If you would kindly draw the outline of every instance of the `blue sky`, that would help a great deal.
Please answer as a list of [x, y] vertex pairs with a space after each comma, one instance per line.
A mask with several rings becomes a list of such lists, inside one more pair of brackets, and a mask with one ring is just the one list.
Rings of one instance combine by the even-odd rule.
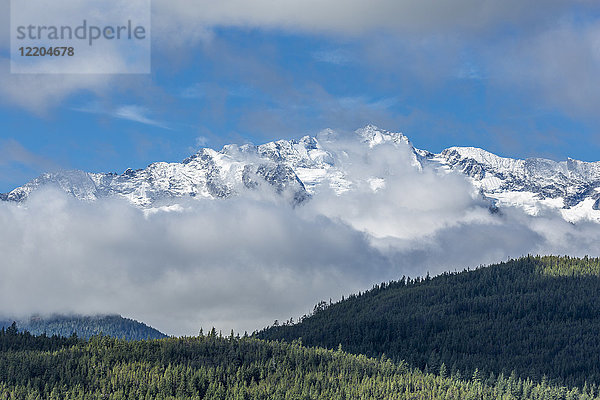
[[[370, 123], [386, 129], [405, 133], [417, 147], [438, 151], [453, 145], [482, 147], [497, 154], [518, 158], [540, 156], [555, 159], [575, 158], [590, 161], [600, 160], [600, 7], [596, 2], [559, 0], [480, 2], [472, 0], [442, 1], [345, 1], [312, 2], [282, 1], [275, 6], [266, 0], [251, 1], [195, 2], [154, 0], [153, 7], [152, 73], [148, 75], [18, 75], [8, 73], [6, 37], [0, 43], [0, 193], [9, 191], [45, 171], [64, 168], [101, 172], [121, 172], [128, 168], [142, 168], [154, 161], [180, 161], [202, 146], [220, 148], [223, 144], [296, 138], [328, 128], [349, 132]], [[7, 13], [2, 13], [2, 35], [8, 36]], [[2, 0], [0, 7], [5, 10], [9, 2]]]

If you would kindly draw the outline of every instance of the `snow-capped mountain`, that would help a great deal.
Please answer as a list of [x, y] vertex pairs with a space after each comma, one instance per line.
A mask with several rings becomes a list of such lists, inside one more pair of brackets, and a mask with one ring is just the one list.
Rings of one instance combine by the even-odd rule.
[[[0, 196], [0, 200], [23, 202], [34, 191], [46, 185], [54, 185], [80, 200], [89, 201], [107, 197], [121, 197], [141, 208], [150, 208], [174, 203], [183, 198], [199, 198], [220, 199], [243, 194], [263, 186], [289, 199], [296, 206], [306, 201], [318, 190], [329, 189], [340, 195], [365, 182], [375, 191], [385, 185], [385, 176], [363, 176], [354, 172], [352, 166], [356, 157], [366, 157], [381, 145], [398, 152], [398, 164], [388, 168], [406, 168], [406, 156], [412, 169], [433, 168], [441, 174], [449, 172], [461, 173], [467, 176], [474, 189], [498, 207], [509, 205], [521, 207], [531, 214], [535, 214], [545, 207], [559, 209], [565, 219], [572, 221], [591, 219], [600, 222], [600, 162], [589, 163], [570, 159], [560, 162], [537, 158], [521, 160], [500, 157], [481, 149], [468, 147], [451, 147], [437, 154], [414, 148], [406, 136], [369, 125], [356, 131], [354, 136], [340, 135], [328, 129], [314, 137], [306, 136], [298, 140], [281, 140], [259, 145], [226, 145], [220, 152], [206, 147], [180, 163], [156, 162], [141, 170], [127, 170], [123, 174], [108, 173], [88, 173], [81, 171], [63, 171], [44, 174], [21, 187]], [[351, 148], [343, 143], [353, 143]], [[349, 148], [361, 150], [352, 152]]]
[[539, 158], [530, 158], [523, 160], [500, 157], [479, 148], [465, 147], [451, 147], [430, 158], [447, 168], [459, 171], [468, 176], [475, 187], [488, 197], [496, 200], [498, 205], [516, 205], [522, 207], [531, 214], [536, 214], [542, 207], [559, 208], [565, 219], [572, 221], [583, 219], [592, 219], [600, 222], [600, 162], [586, 162], [570, 159], [560, 162]]

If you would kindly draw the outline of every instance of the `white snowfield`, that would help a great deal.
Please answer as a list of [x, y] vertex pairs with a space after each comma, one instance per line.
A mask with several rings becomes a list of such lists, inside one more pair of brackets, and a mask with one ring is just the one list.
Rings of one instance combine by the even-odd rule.
[[226, 145], [220, 152], [206, 147], [180, 163], [156, 162], [141, 170], [127, 170], [123, 174], [108, 173], [88, 173], [81, 171], [63, 171], [44, 174], [28, 183], [0, 197], [4, 200], [22, 202], [34, 191], [46, 185], [53, 185], [83, 201], [92, 201], [107, 197], [119, 197], [127, 199], [131, 204], [149, 211], [156, 208], [177, 209], [176, 205], [179, 200], [188, 198], [217, 199], [246, 195], [261, 187], [283, 196], [295, 205], [303, 203], [320, 190], [330, 190], [339, 195], [367, 184], [374, 193], [386, 187], [386, 172], [379, 176], [368, 176], [358, 167], [365, 162], [377, 163], [381, 154], [385, 155], [386, 168], [391, 172], [406, 168], [433, 169], [440, 173], [460, 173], [465, 175], [472, 184], [475, 192], [487, 199], [493, 207], [517, 206], [533, 216], [547, 209], [559, 210], [563, 217], [570, 222], [585, 220], [600, 222], [600, 162], [586, 162], [570, 159], [558, 162], [537, 157], [523, 160], [500, 157], [479, 148], [467, 147], [451, 147], [437, 154], [414, 148], [406, 136], [369, 125], [348, 136], [327, 129], [314, 137], [306, 136], [298, 140], [281, 140], [259, 145]]

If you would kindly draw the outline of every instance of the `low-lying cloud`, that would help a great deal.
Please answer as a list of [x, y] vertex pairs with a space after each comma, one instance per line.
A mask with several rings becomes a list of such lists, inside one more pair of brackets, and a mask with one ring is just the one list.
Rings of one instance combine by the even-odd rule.
[[[585, 255], [600, 255], [600, 226], [593, 223], [569, 224], [551, 210], [533, 217], [511, 207], [493, 215], [463, 177], [414, 167], [409, 152], [390, 146], [379, 146], [366, 152], [353, 144], [337, 149], [349, 155], [349, 169], [357, 182], [352, 190], [339, 195], [324, 189], [317, 191], [310, 201], [296, 208], [269, 195], [240, 196], [225, 200], [193, 200], [182, 202], [176, 210], [145, 213], [121, 200], [103, 200], [92, 203], [83, 203], [51, 188], [34, 193], [25, 205], [0, 203], [0, 314], [23, 316], [35, 313], [118, 313], [141, 320], [171, 334], [196, 334], [201, 326], [243, 332], [262, 328], [277, 319], [282, 320], [308, 313], [316, 302], [366, 289], [381, 281], [476, 266], [530, 253]], [[385, 179], [385, 184], [372, 185], [374, 179]]]

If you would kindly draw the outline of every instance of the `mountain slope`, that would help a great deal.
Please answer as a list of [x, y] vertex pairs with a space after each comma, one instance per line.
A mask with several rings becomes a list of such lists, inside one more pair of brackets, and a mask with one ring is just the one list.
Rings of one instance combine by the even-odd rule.
[[376, 356], [383, 354], [396, 360], [406, 360], [410, 365], [437, 371], [443, 362], [449, 368], [470, 371], [478, 368], [487, 374], [516, 371], [519, 376], [540, 379], [545, 376], [570, 385], [582, 385], [586, 382], [600, 384], [600, 263], [600, 259], [579, 259], [548, 257], [528, 257], [472, 271], [408, 281], [404, 280], [383, 285], [330, 306], [320, 302], [313, 315], [294, 325], [274, 326], [257, 334], [259, 338], [292, 340], [300, 338], [305, 345], [337, 348], [340, 343], [343, 349], [352, 353]]
[[[40, 335], [45, 333], [49, 336], [55, 335], [68, 337], [75, 333], [81, 338], [88, 338], [94, 335], [102, 334], [117, 338], [123, 338], [129, 340], [157, 339], [166, 337], [167, 336], [155, 329], [137, 321], [116, 315], [88, 316], [78, 316], [74, 315], [68, 316], [55, 315], [50, 317], [34, 317], [24, 320], [16, 320], [18, 330], [27, 331], [34, 335]], [[8, 328], [14, 320], [5, 318], [4, 320], [0, 320], [0, 327]]]
[[284, 196], [291, 203], [298, 206], [317, 191], [330, 189], [339, 194], [351, 190], [363, 181], [372, 182], [373, 191], [385, 184], [385, 176], [364, 177], [353, 166], [374, 154], [374, 149], [386, 146], [398, 155], [392, 169], [414, 168], [418, 170], [430, 168], [442, 173], [452, 171], [465, 175], [472, 182], [474, 191], [479, 191], [497, 206], [519, 206], [532, 215], [546, 208], [559, 209], [565, 219], [575, 222], [584, 219], [600, 222], [600, 162], [590, 163], [570, 159], [560, 162], [536, 158], [521, 160], [499, 157], [482, 149], [466, 147], [451, 147], [437, 154], [414, 148], [406, 136], [369, 125], [356, 131], [354, 135], [343, 135], [330, 130], [323, 131], [316, 137], [306, 136], [299, 140], [280, 140], [258, 146], [248, 145], [226, 145], [221, 151], [205, 148], [180, 163], [156, 162], [141, 170], [127, 170], [123, 174], [108, 173], [89, 173], [81, 171], [63, 171], [47, 173], [8, 193], [0, 196], [0, 200], [23, 201], [33, 192], [44, 186], [54, 186], [79, 199], [89, 201], [109, 197], [125, 198], [135, 206], [149, 208], [172, 204], [186, 198], [217, 199], [240, 195], [262, 187]]

